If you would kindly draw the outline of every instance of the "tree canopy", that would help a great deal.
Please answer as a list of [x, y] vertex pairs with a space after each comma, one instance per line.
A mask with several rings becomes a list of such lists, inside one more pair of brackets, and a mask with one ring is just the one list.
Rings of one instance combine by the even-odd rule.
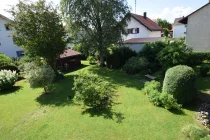
[[100, 59], [100, 63], [102, 66], [104, 62], [104, 58], [107, 52], [107, 48], [112, 44], [120, 43], [121, 39], [121, 35], [125, 33], [124, 27], [127, 25], [127, 21], [129, 18], [128, 13], [130, 12], [126, 0], [70, 0], [61, 0], [61, 6], [62, 12], [66, 18], [67, 26], [71, 35], [77, 40], [85, 47], [87, 51], [92, 52], [90, 53], [98, 52]]
[[65, 40], [66, 36], [60, 15], [58, 14], [57, 9], [53, 7], [51, 3], [46, 3], [45, 0], [38, 0], [40, 1], [34, 3], [23, 1], [18, 1], [20, 2], [9, 10], [12, 14], [14, 18], [13, 22], [11, 23], [14, 30], [13, 36], [14, 42], [14, 43], [23, 48], [27, 55], [29, 55], [32, 57], [38, 57], [43, 58], [54, 70], [55, 68], [55, 62], [58, 57], [63, 53], [66, 46], [66, 42]]
[[162, 28], [163, 28], [164, 32], [164, 36], [168, 37], [169, 32], [172, 28], [172, 24], [167, 21], [168, 20], [163, 20], [159, 18], [157, 20], [158, 25]]

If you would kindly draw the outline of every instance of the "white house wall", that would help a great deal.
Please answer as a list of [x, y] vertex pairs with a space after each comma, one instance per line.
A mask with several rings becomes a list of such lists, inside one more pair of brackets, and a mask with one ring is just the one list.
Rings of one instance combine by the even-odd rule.
[[190, 16], [188, 18], [187, 33], [186, 40], [189, 47], [192, 47], [194, 51], [210, 51], [210, 27], [209, 29], [210, 23], [210, 4], [208, 4], [208, 5], [201, 9], [196, 12]]
[[185, 35], [186, 31], [186, 27], [183, 23], [183, 25], [175, 25], [173, 31], [173, 38], [180, 38], [185, 36], [186, 34]]
[[124, 34], [123, 39], [126, 40], [134, 38], [141, 38], [156, 37], [161, 37], [161, 33], [160, 31], [156, 31], [152, 32], [146, 28], [146, 27], [141, 24], [135, 19], [132, 17], [131, 16], [131, 20], [127, 23], [128, 27], [127, 25], [126, 29], [135, 28], [139, 28], [139, 33], [137, 34], [130, 34], [126, 36]]
[[11, 31], [6, 30], [5, 25], [6, 24], [8, 23], [7, 20], [4, 19], [0, 17], [0, 53], [3, 53], [10, 57], [17, 57], [17, 55], [16, 51], [18, 51], [22, 50], [22, 49], [16, 46], [13, 42], [13, 40], [11, 36], [12, 31], [10, 30]]
[[129, 47], [130, 49], [137, 52], [137, 53], [143, 49], [144, 45], [145, 44], [126, 44], [125, 46]]

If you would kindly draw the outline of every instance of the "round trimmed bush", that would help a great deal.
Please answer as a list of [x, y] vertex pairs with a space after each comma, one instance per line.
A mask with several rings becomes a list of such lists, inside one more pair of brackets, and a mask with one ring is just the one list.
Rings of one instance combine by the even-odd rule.
[[0, 70], [0, 91], [3, 90], [1, 91], [5, 90], [9, 90], [13, 88], [13, 86], [17, 80], [18, 78], [18, 73], [17, 75], [16, 71], [4, 70]]
[[173, 95], [176, 100], [177, 98], [177, 102], [183, 104], [189, 102], [194, 98], [195, 98], [197, 91], [195, 86], [196, 76], [196, 75], [193, 69], [190, 67], [183, 65], [180, 65], [176, 66], [167, 70], [164, 81], [163, 86], [163, 92], [168, 93]]

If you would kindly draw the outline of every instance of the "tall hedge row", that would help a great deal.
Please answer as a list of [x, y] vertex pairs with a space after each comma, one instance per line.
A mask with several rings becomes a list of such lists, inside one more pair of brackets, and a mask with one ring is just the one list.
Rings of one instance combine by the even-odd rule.
[[190, 67], [183, 65], [179, 65], [177, 66], [176, 66], [167, 70], [164, 81], [163, 86], [163, 92], [167, 93], [172, 94], [177, 101], [178, 103], [183, 104], [189, 102], [194, 98], [195, 98], [197, 91], [195, 86], [196, 76], [196, 75], [193, 69]]

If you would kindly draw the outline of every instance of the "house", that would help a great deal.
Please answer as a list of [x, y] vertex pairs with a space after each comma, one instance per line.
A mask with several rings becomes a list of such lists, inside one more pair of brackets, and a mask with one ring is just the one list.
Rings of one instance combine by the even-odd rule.
[[205, 5], [179, 21], [181, 23], [187, 25], [186, 38], [186, 43], [189, 45], [187, 46], [193, 48], [194, 51], [199, 51], [203, 52], [210, 51], [210, 28], [209, 30], [210, 22], [210, 2]]
[[10, 57], [17, 57], [15, 58], [22, 57], [24, 55], [23, 50], [19, 47], [15, 45], [11, 36], [12, 32], [11, 27], [10, 29], [9, 22], [12, 21], [8, 18], [0, 14], [0, 53], [3, 53]]
[[66, 49], [63, 54], [61, 54], [59, 59], [58, 59], [56, 63], [56, 67], [61, 70], [65, 70], [77, 68], [77, 67], [81, 66], [81, 53], [73, 50], [71, 49]]
[[125, 46], [127, 46], [136, 51], [137, 52], [138, 52], [143, 48], [145, 43], [159, 41], [165, 39], [161, 37], [162, 28], [156, 23], [149, 18], [148, 19], [147, 14], [148, 13], [144, 12], [144, 16], [139, 15], [135, 14], [131, 14], [131, 19], [128, 21], [126, 29], [128, 34], [123, 36]]
[[173, 25], [173, 38], [178, 38], [185, 37], [186, 33], [186, 25], [179, 22], [182, 18], [176, 18]]

